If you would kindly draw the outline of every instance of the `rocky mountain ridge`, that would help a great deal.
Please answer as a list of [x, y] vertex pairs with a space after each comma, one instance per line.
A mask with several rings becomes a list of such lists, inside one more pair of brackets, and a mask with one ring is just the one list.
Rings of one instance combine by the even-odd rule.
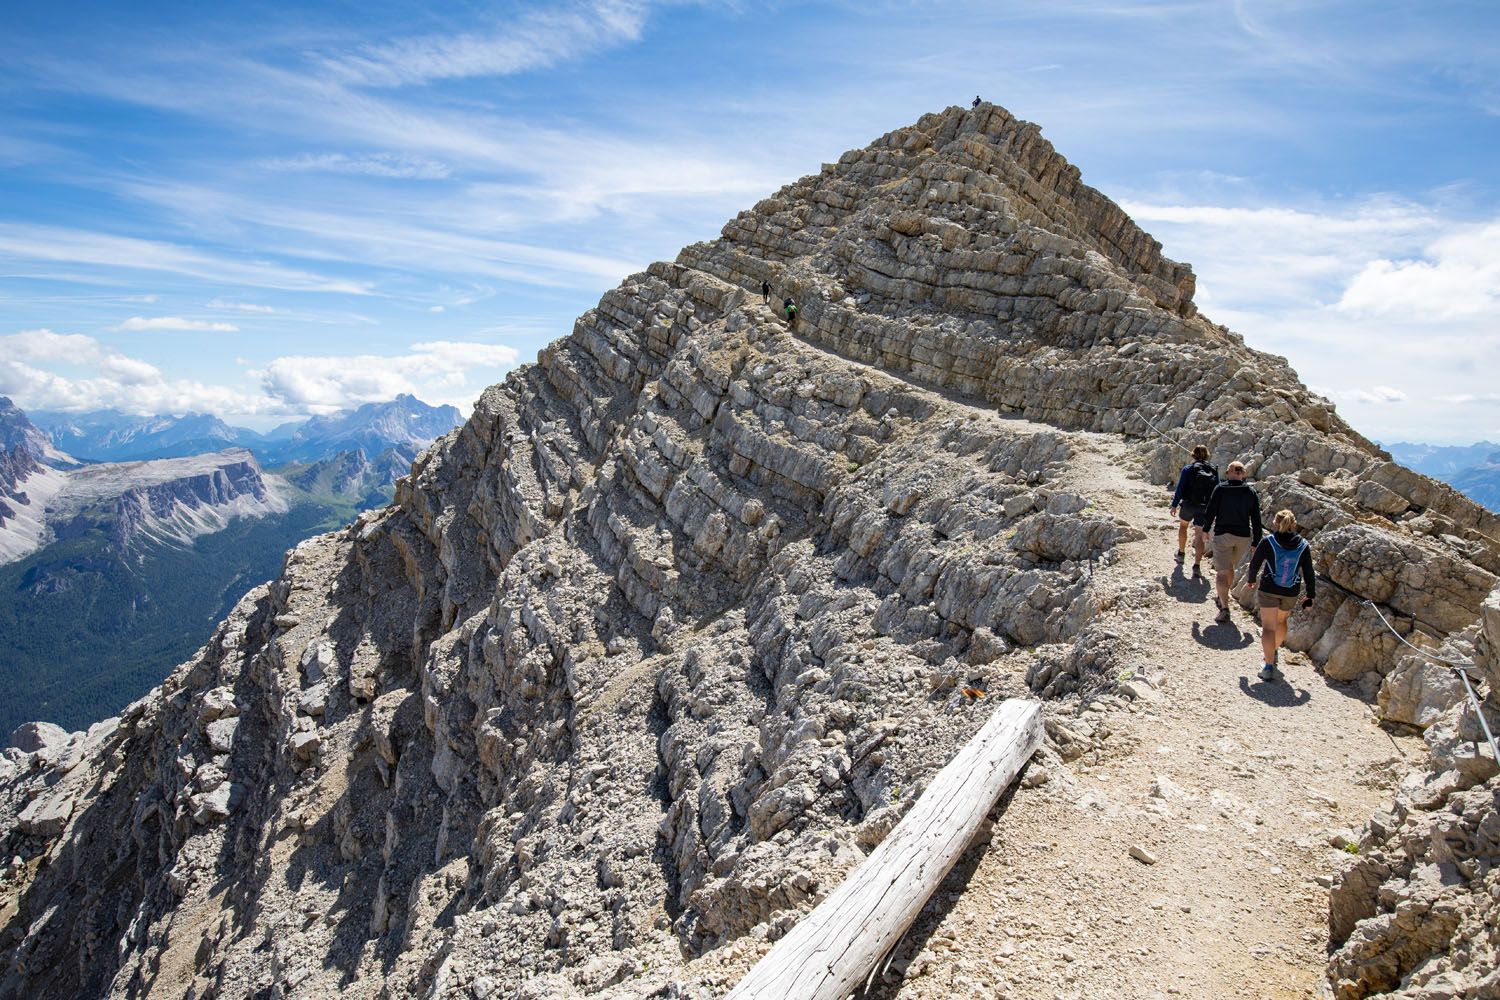
[[[1428, 732], [1434, 768], [1413, 779], [1402, 817], [1366, 830], [1371, 863], [1334, 885], [1332, 980], [1343, 998], [1404, 989], [1412, 975], [1480, 988], [1496, 904], [1490, 893], [1496, 763], [1469, 738], [1451, 675], [1401, 646], [1375, 611], [1420, 646], [1489, 649], [1495, 633], [1478, 619], [1500, 571], [1500, 520], [1444, 486], [1393, 464], [1299, 382], [1290, 367], [1195, 313], [1192, 276], [1053, 150], [1035, 126], [989, 105], [928, 116], [794, 183], [727, 223], [722, 236], [625, 280], [558, 341], [482, 396], [470, 420], [420, 457], [391, 506], [293, 549], [278, 580], [247, 595], [200, 653], [120, 717], [71, 738], [30, 733], [0, 771], [0, 847], [17, 858], [0, 883], [0, 990], [39, 997], [152, 995], [715, 996], [884, 836], [930, 776], [983, 722], [986, 704], [963, 688], [1044, 699], [1050, 744], [1033, 766], [1055, 774], [1097, 749], [1151, 685], [1119, 627], [1150, 605], [1156, 585], [1108, 572], [1142, 528], [1118, 514], [1104, 474], [1121, 463], [1164, 485], [1195, 441], [1246, 460], [1269, 509], [1291, 506], [1311, 537], [1331, 594], [1296, 622], [1290, 644]], [[802, 305], [794, 330], [758, 299], [762, 279]], [[1467, 831], [1457, 842], [1399, 836], [1405, 819]], [[1437, 917], [1413, 937], [1402, 906], [1417, 898]], [[1107, 466], [1090, 442], [1099, 433], [1122, 442]], [[1492, 710], [1500, 682], [1491, 657], [1484, 668]]]

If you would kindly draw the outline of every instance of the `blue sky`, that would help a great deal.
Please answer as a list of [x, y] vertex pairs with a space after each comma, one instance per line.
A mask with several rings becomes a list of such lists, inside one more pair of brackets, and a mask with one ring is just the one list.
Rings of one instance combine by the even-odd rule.
[[933, 110], [982, 95], [1039, 124], [1061, 152], [1199, 274], [1201, 309], [1260, 348], [1283, 354], [1361, 430], [1385, 440], [1468, 441], [1500, 432], [1500, 4], [1332, 2], [733, 3], [588, 0], [575, 3], [372, 3], [194, 5], [185, 3], [9, 5], [0, 43], [0, 389], [26, 408], [206, 409], [253, 427], [406, 392], [464, 407], [516, 362], [528, 360], [622, 277], [701, 238], [778, 186]]

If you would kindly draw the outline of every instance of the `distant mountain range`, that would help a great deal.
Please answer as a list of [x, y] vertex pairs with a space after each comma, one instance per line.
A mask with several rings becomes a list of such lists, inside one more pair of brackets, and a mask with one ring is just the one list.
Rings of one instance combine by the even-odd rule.
[[37, 411], [29, 417], [55, 448], [82, 461], [111, 462], [179, 457], [238, 447], [251, 450], [263, 465], [315, 461], [345, 451], [361, 450], [375, 455], [392, 446], [413, 455], [459, 423], [463, 415], [453, 406], [431, 406], [406, 393], [388, 402], [365, 404], [354, 410], [283, 424], [265, 435], [246, 428], [230, 426], [211, 414], [159, 415], [142, 417], [109, 410], [75, 413]]
[[307, 537], [346, 523], [364, 509], [385, 504], [419, 451], [461, 422], [459, 410], [404, 397], [283, 426], [267, 435], [231, 426], [208, 414], [142, 417], [107, 411], [76, 414], [42, 413], [36, 421], [0, 396], [0, 632], [1, 736], [22, 722], [45, 718], [76, 729], [116, 711], [161, 681], [161, 670], [189, 656], [245, 590], [276, 574], [284, 551]]
[[1382, 445], [1395, 460], [1417, 471], [1448, 483], [1491, 510], [1500, 511], [1500, 444], [1486, 441], [1466, 446], [1443, 446], [1420, 443], [1399, 442]]

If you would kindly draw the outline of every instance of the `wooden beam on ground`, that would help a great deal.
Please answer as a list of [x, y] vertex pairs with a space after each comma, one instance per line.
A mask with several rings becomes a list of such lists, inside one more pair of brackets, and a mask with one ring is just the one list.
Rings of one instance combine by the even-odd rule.
[[934, 777], [923, 794], [887, 837], [845, 880], [767, 953], [725, 998], [729, 1000], [845, 1000], [868, 980], [876, 963], [895, 946], [976, 834], [988, 812], [1043, 741], [1043, 718], [1038, 703], [1014, 699], [1004, 702], [974, 738]]

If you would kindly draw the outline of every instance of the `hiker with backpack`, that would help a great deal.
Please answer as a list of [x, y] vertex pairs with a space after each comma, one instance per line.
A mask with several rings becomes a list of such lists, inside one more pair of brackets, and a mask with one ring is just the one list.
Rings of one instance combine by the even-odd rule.
[[1272, 681], [1279, 675], [1278, 650], [1285, 641], [1290, 613], [1297, 607], [1299, 583], [1305, 588], [1306, 596], [1300, 602], [1302, 608], [1309, 608], [1315, 600], [1315, 573], [1309, 544], [1298, 533], [1297, 521], [1292, 511], [1283, 508], [1273, 516], [1272, 531], [1256, 547], [1247, 572], [1247, 586], [1258, 590], [1257, 604], [1261, 622], [1264, 665], [1259, 674], [1261, 680]]
[[784, 298], [783, 306], [786, 319], [789, 326], [795, 326], [798, 309], [797, 305], [791, 297]]
[[1176, 562], [1184, 563], [1187, 532], [1192, 526], [1193, 532], [1194, 561], [1192, 565], [1192, 575], [1195, 580], [1201, 578], [1201, 563], [1207, 542], [1204, 530], [1196, 523], [1205, 511], [1214, 489], [1219, 483], [1217, 469], [1208, 463], [1209, 449], [1205, 444], [1198, 444], [1192, 450], [1193, 462], [1181, 470], [1170, 508], [1172, 514], [1179, 517]]
[[1212, 535], [1212, 553], [1216, 576], [1217, 623], [1226, 624], [1230, 621], [1229, 592], [1235, 569], [1251, 549], [1259, 545], [1262, 533], [1259, 497], [1244, 479], [1246, 470], [1242, 462], [1232, 461], [1226, 468], [1227, 480], [1214, 488], [1199, 524], [1204, 533]]

